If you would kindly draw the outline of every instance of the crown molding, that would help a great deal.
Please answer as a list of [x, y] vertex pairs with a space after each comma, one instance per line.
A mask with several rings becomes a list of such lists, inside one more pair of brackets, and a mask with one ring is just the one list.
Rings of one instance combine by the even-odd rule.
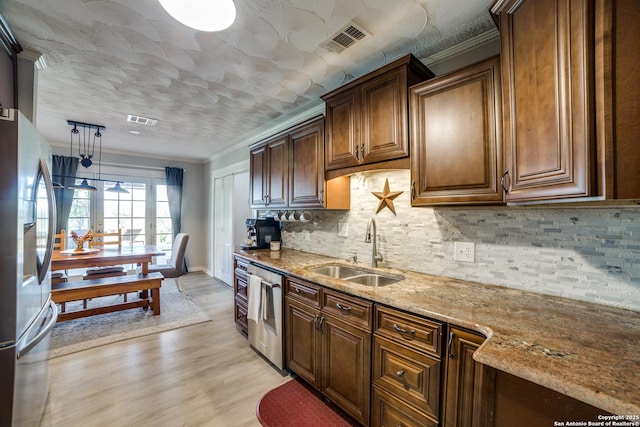
[[427, 66], [434, 65], [445, 61], [457, 56], [476, 49], [480, 46], [499, 40], [500, 34], [497, 28], [493, 28], [470, 39], [420, 60]]

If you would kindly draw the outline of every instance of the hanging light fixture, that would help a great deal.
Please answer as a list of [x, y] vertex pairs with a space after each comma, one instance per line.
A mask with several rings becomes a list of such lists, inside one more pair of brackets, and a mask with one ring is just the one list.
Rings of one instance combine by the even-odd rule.
[[106, 192], [125, 193], [129, 193], [129, 191], [124, 188], [121, 187], [120, 182], [116, 182], [115, 186], [104, 190]]
[[68, 186], [69, 189], [79, 190], [92, 191], [97, 191], [97, 188], [93, 186], [89, 185], [87, 180], [86, 178], [82, 180], [81, 184], [76, 184]]
[[[105, 127], [100, 125], [91, 124], [69, 120], [66, 122], [73, 127], [71, 131], [70, 154], [73, 158], [74, 136], [77, 142], [78, 154], [81, 165], [88, 169], [93, 163], [92, 158], [94, 157], [96, 140], [98, 140], [100, 150], [102, 137], [101, 130], [105, 129]], [[78, 127], [82, 127], [82, 131], [78, 130]]]
[[174, 19], [191, 28], [201, 31], [212, 32], [225, 30], [232, 25], [236, 17], [236, 9], [233, 0], [158, 0], [162, 6]]

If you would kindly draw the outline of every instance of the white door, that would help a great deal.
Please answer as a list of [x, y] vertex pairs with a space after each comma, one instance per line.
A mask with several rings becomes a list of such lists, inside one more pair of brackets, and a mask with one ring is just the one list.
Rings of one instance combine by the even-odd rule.
[[215, 179], [214, 186], [214, 272], [214, 276], [229, 285], [232, 285], [232, 266], [233, 244], [233, 175], [229, 175]]

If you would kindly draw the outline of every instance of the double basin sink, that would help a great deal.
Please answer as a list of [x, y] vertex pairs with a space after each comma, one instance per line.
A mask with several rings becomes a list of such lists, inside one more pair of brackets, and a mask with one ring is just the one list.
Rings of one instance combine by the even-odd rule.
[[395, 283], [404, 279], [404, 277], [398, 275], [384, 274], [374, 271], [361, 268], [337, 264], [328, 264], [309, 270], [312, 272], [363, 285], [368, 286], [383, 286]]

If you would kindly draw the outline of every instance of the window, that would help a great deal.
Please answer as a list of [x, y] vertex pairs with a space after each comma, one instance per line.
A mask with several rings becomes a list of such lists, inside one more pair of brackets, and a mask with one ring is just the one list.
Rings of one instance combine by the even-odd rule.
[[[65, 247], [74, 247], [70, 237], [71, 231], [75, 231], [78, 235], [82, 235], [91, 228], [91, 210], [92, 206], [91, 199], [91, 192], [84, 190], [75, 190], [72, 204], [66, 230], [67, 241]], [[83, 179], [76, 179], [75, 184], [80, 184]]]
[[121, 229], [123, 245], [140, 246], [147, 244], [146, 239], [146, 215], [147, 186], [145, 183], [135, 182], [122, 182], [121, 187], [129, 192], [127, 193], [120, 193], [103, 191], [99, 193], [103, 196], [103, 218], [104, 231], [111, 232]]
[[158, 248], [166, 252], [169, 258], [171, 255], [171, 250], [173, 242], [172, 226], [171, 222], [169, 206], [167, 195], [167, 186], [164, 184], [156, 184], [156, 220], [155, 241]]

